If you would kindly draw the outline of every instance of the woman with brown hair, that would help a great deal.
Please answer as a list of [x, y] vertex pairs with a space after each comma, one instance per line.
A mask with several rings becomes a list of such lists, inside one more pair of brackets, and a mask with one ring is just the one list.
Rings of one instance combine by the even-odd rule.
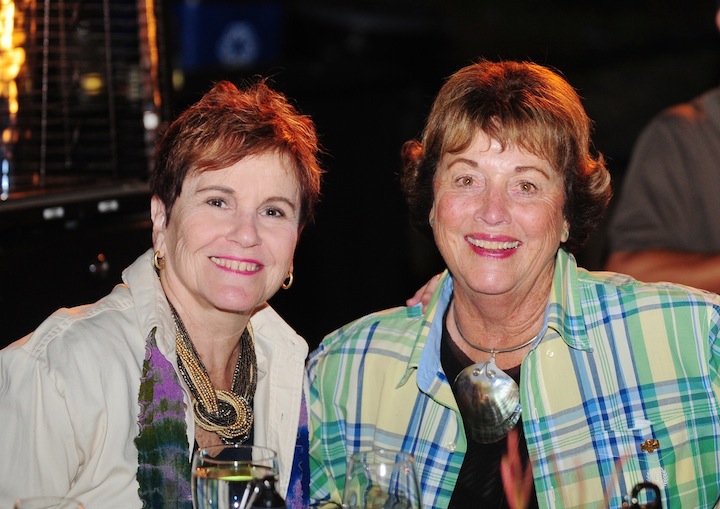
[[316, 501], [340, 501], [345, 479], [346, 456], [373, 448], [398, 449], [413, 455], [425, 508], [527, 507], [556, 508], [622, 507], [637, 487], [649, 482], [660, 490], [663, 507], [711, 507], [720, 491], [720, 381], [717, 368], [720, 357], [720, 297], [673, 284], [644, 284], [620, 274], [590, 272], [578, 267], [572, 253], [580, 248], [603, 215], [611, 195], [610, 177], [601, 156], [591, 152], [591, 125], [576, 92], [557, 72], [531, 62], [481, 61], [460, 70], [449, 78], [436, 97], [421, 138], [404, 146], [403, 186], [415, 225], [432, 236], [447, 266], [425, 312], [418, 306], [391, 309], [360, 318], [326, 337], [310, 360], [311, 497]]

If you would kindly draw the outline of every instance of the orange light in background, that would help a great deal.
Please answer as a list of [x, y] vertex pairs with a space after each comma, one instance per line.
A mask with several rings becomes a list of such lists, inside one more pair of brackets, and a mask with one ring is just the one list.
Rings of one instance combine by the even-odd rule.
[[0, 201], [6, 200], [9, 195], [10, 181], [10, 163], [8, 158], [12, 150], [12, 146], [17, 140], [17, 133], [15, 127], [15, 120], [18, 110], [18, 92], [16, 79], [25, 60], [25, 50], [20, 46], [24, 41], [24, 34], [21, 32], [15, 33], [15, 4], [13, 0], [0, 0], [0, 100], [3, 104], [3, 118], [0, 118], [0, 124], [2, 128], [0, 139], [2, 146], [2, 155], [0, 163]]
[[[7, 107], [12, 120], [17, 113], [18, 108], [16, 79], [25, 60], [25, 52], [23, 48], [16, 45], [18, 35], [22, 38], [22, 34], [16, 34], [14, 21], [15, 17], [15, 2], [11, 0], [0, 0], [0, 97], [7, 102]], [[3, 133], [3, 142], [9, 136]]]
[[81, 79], [81, 86], [85, 94], [89, 96], [96, 96], [100, 94], [102, 90], [103, 86], [103, 77], [98, 73], [88, 73], [83, 75]]
[[158, 51], [157, 31], [158, 31], [155, 9], [155, 4], [153, 0], [144, 0], [145, 8], [144, 12], [145, 18], [145, 27], [146, 33], [144, 34], [148, 42], [148, 55], [147, 55], [149, 70], [153, 86], [153, 100], [156, 111], [159, 111], [161, 104], [161, 99], [159, 89], [157, 85], [158, 79], [159, 58]]

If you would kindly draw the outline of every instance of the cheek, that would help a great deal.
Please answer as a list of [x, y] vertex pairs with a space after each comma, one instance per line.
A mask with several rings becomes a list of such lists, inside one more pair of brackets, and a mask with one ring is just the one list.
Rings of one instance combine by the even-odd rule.
[[555, 240], [557, 237], [558, 243], [562, 234], [564, 219], [562, 212], [562, 204], [558, 204], [552, 203], [531, 211], [523, 216], [523, 222], [527, 231], [532, 233], [536, 236], [549, 238]]
[[289, 263], [292, 261], [299, 237], [298, 231], [292, 228], [285, 229], [281, 229], [268, 232], [267, 239], [269, 239], [270, 250], [274, 255], [277, 261], [283, 263]]
[[443, 256], [448, 256], [457, 250], [457, 245], [463, 242], [463, 238], [461, 234], [467, 230], [463, 226], [467, 221], [467, 214], [455, 207], [449, 206], [443, 206], [441, 203], [436, 209], [436, 215], [432, 218], [436, 221], [432, 226], [433, 236], [436, 245]]
[[169, 249], [174, 249], [178, 251], [191, 251], [206, 244], [213, 236], [213, 222], [190, 219], [184, 219], [173, 224], [166, 230], [165, 239]]
[[445, 193], [440, 193], [433, 204], [432, 212], [432, 218], [443, 227], [447, 227], [457, 223], [465, 218], [470, 217], [470, 210], [464, 200], [453, 197]]

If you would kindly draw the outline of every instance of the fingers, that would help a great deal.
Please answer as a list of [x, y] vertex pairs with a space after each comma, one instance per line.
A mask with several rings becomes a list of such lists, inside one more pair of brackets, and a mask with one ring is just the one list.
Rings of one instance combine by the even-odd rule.
[[422, 301], [429, 283], [427, 283], [416, 291], [414, 295], [410, 298], [406, 300], [406, 306], [411, 307], [422, 302], [425, 307], [426, 303]]
[[426, 312], [432, 296], [439, 282], [442, 273], [440, 273], [435, 275], [426, 283], [416, 291], [414, 295], [406, 301], [406, 304], [409, 308], [418, 304], [422, 304], [422, 311]]

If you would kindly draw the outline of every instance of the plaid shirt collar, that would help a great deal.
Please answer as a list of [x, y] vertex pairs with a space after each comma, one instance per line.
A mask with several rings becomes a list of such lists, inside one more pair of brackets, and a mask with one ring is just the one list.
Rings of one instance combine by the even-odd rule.
[[[574, 257], [560, 248], [556, 256], [555, 271], [545, 318], [545, 326], [542, 333], [544, 335], [547, 328], [555, 330], [570, 348], [592, 352], [591, 342], [588, 333], [588, 329], [584, 320], [580, 298], [577, 263]], [[451, 301], [454, 289], [453, 279], [447, 269], [442, 275], [429, 304], [413, 350], [402, 378], [398, 381], [398, 386], [404, 385], [414, 370], [418, 370], [418, 385], [421, 390], [430, 394], [436, 394], [440, 389], [440, 385], [445, 378], [440, 363], [440, 347], [444, 314]]]

